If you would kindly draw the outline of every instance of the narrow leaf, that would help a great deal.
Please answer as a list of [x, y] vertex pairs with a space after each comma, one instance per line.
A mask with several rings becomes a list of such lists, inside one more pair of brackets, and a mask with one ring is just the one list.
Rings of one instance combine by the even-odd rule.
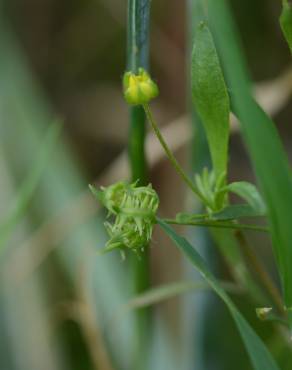
[[259, 212], [252, 207], [248, 204], [237, 204], [235, 205], [231, 205], [224, 208], [223, 210], [209, 214], [200, 214], [178, 213], [176, 216], [176, 221], [179, 223], [185, 223], [193, 221], [221, 221], [234, 220], [242, 218], [259, 217], [264, 216], [264, 212]]
[[264, 202], [255, 185], [252, 184], [248, 182], [243, 181], [241, 182], [234, 182], [230, 184], [226, 185], [227, 190], [236, 194], [245, 200], [246, 200], [249, 205], [257, 212], [261, 214], [264, 214], [266, 208]]
[[191, 262], [196, 268], [218, 296], [223, 300], [230, 312], [235, 322], [244, 343], [254, 369], [257, 370], [279, 370], [279, 368], [264, 344], [258, 335], [254, 331], [239, 311], [213, 275], [209, 270], [205, 262], [199, 254], [187, 240], [179, 235], [169, 226], [161, 220], [158, 220], [159, 224], [175, 244]]
[[212, 37], [210, 32], [205, 24], [201, 23], [195, 34], [192, 56], [192, 92], [195, 105], [198, 112], [202, 120], [206, 133], [214, 169], [217, 177], [226, 172], [227, 166], [228, 143], [229, 135], [229, 114], [230, 112], [229, 99], [223, 75]]
[[292, 51], [292, 7], [288, 2], [287, 0], [283, 0], [283, 5], [282, 12], [280, 18], [280, 23], [283, 34], [289, 46], [291, 53]]
[[59, 136], [60, 128], [61, 127], [59, 123], [54, 123], [49, 128], [39, 153], [37, 153], [37, 160], [18, 191], [16, 195], [14, 203], [8, 211], [5, 219], [0, 225], [0, 253], [3, 249], [4, 245], [23, 216], [38, 185], [51, 157], [54, 146]]
[[235, 204], [237, 205], [232, 205], [228, 206], [221, 211], [215, 213], [211, 215], [212, 219], [217, 220], [231, 220], [243, 218], [255, 217], [259, 217], [264, 215], [264, 213], [263, 212], [259, 212], [253, 207], [252, 207], [248, 204]]
[[136, 296], [120, 308], [119, 313], [120, 314], [130, 310], [135, 309], [147, 307], [161, 302], [174, 297], [181, 294], [195, 290], [205, 290], [210, 288], [203, 282], [181, 281], [183, 282], [179, 282], [171, 283], [152, 288]]
[[[143, 308], [160, 303], [164, 301], [175, 297], [181, 294], [197, 291], [202, 291], [211, 289], [208, 283], [202, 281], [198, 282], [190, 281], [181, 281], [179, 282], [170, 283], [154, 287], [148, 290], [137, 295], [119, 308], [116, 316], [120, 318], [122, 315], [131, 310]], [[237, 293], [241, 293], [236, 285], [229, 282], [221, 281], [217, 283], [219, 283], [224, 290], [229, 291], [235, 294]]]

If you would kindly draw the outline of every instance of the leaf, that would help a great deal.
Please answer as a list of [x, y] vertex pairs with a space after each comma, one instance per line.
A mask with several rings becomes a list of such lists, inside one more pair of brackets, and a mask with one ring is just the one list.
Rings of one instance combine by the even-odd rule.
[[[233, 110], [239, 118], [243, 134], [258, 181], [261, 192], [267, 208], [267, 215], [271, 231], [274, 251], [281, 280], [286, 308], [292, 307], [292, 250], [291, 246], [292, 234], [291, 220], [292, 216], [292, 178], [290, 166], [285, 152], [275, 125], [265, 112], [260, 108], [251, 95], [249, 78], [243, 54], [238, 42], [238, 33], [232, 19], [227, 2], [220, 0], [209, 0], [209, 15], [213, 30], [217, 40], [220, 53], [229, 83], [231, 94]], [[290, 324], [292, 328], [292, 311], [288, 310]]]
[[260, 214], [264, 214], [266, 209], [264, 202], [255, 185], [252, 184], [248, 182], [243, 181], [241, 182], [234, 182], [230, 184], [226, 185], [227, 190], [236, 194], [242, 198], [247, 201], [247, 202], [254, 210]]
[[37, 160], [28, 174], [15, 197], [15, 202], [8, 212], [6, 217], [0, 225], [0, 252], [2, 252], [4, 245], [19, 222], [25, 213], [44, 172], [51, 158], [54, 147], [59, 136], [61, 126], [59, 122], [51, 124], [49, 128], [43, 143], [42, 143], [40, 151], [37, 156]]
[[219, 61], [211, 34], [206, 25], [202, 22], [196, 31], [192, 55], [192, 74], [191, 78], [192, 84], [192, 92], [195, 105], [199, 115], [201, 117], [206, 133], [214, 169], [217, 177], [226, 172], [227, 168], [228, 142], [229, 138], [229, 117], [230, 109], [227, 91]]
[[228, 218], [224, 220], [224, 216], [223, 219], [215, 219], [211, 218], [211, 215], [207, 215], [201, 219], [200, 216], [202, 215], [182, 214], [178, 214], [175, 219], [165, 219], [163, 220], [169, 224], [183, 225], [194, 226], [199, 226], [215, 228], [246, 230], [251, 230], [261, 232], [270, 232], [268, 227], [255, 224], [242, 224], [229, 219]]
[[211, 215], [212, 219], [217, 220], [231, 220], [243, 218], [255, 217], [259, 217], [264, 215], [264, 213], [260, 212], [259, 212], [253, 207], [252, 207], [248, 204], [240, 204], [236, 205], [232, 205], [228, 206], [221, 211], [219, 212], [214, 213]]
[[292, 52], [292, 8], [290, 4], [289, 4], [287, 0], [283, 0], [283, 3], [282, 12], [280, 16], [280, 25], [284, 36], [287, 42], [291, 52]]
[[98, 201], [100, 201], [101, 197], [101, 193], [103, 193], [99, 190], [93, 185], [89, 184], [88, 186], [91, 192]]
[[238, 310], [232, 301], [209, 270], [201, 256], [186, 239], [180, 236], [169, 226], [161, 220], [157, 220], [162, 228], [175, 244], [191, 262], [196, 268], [218, 296], [223, 300], [232, 316], [240, 333], [242, 339], [244, 343], [254, 369], [257, 370], [279, 370], [279, 368], [264, 344], [258, 335], [254, 331], [249, 324]]
[[223, 210], [209, 214], [198, 214], [182, 213], [178, 213], [175, 218], [178, 223], [185, 223], [193, 221], [221, 221], [234, 220], [242, 218], [259, 217], [264, 215], [261, 211], [260, 213], [248, 204], [237, 204], [235, 205], [231, 205], [224, 208]]
[[177, 214], [175, 220], [179, 223], [186, 223], [192, 221], [203, 221], [209, 218], [209, 215], [207, 214], [193, 214], [180, 212], [180, 213]]

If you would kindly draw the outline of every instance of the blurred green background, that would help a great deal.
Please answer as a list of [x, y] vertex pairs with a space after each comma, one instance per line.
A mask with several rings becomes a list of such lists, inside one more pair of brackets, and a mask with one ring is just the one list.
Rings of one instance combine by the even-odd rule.
[[[117, 180], [130, 178], [127, 157], [128, 109], [122, 97], [121, 80], [126, 64], [127, 1], [109, 0], [2, 0], [0, 11], [0, 220], [3, 224], [16, 207], [20, 188], [26, 181], [35, 189], [24, 218], [0, 242], [0, 370], [131, 369], [135, 348], [132, 313], [120, 308], [132, 298], [129, 261], [122, 261], [118, 253], [98, 257], [96, 251], [104, 245], [106, 238], [103, 226], [104, 215], [88, 190], [87, 184], [108, 185]], [[155, 370], [174, 369], [218, 370], [248, 369], [247, 358], [237, 333], [223, 306], [211, 294], [195, 293], [170, 299], [153, 306], [153, 333], [148, 353], [147, 368]], [[151, 71], [160, 88], [160, 96], [153, 104], [153, 109], [169, 143], [180, 161], [190, 168], [190, 163], [196, 164], [196, 150], [192, 146], [193, 131], [191, 127], [188, 85], [189, 43], [188, 28], [190, 4], [184, 1], [152, 0], [151, 17]], [[292, 114], [292, 72], [289, 51], [279, 28], [280, 0], [231, 0], [230, 4], [239, 29], [258, 99], [276, 121], [288, 153], [292, 155], [290, 118]], [[161, 198], [160, 214], [171, 218], [179, 211], [190, 208], [190, 201], [184, 187], [165, 159], [155, 139], [149, 134], [147, 141], [150, 179]], [[197, 279], [165, 237], [155, 232], [151, 252], [151, 281], [154, 286], [184, 279]], [[231, 140], [230, 179], [253, 179], [248, 158], [235, 123]], [[196, 239], [203, 253], [220, 277], [229, 279], [229, 271], [201, 229], [188, 230], [189, 236]], [[250, 239], [277, 279], [270, 246], [265, 237], [251, 234]], [[57, 120], [62, 122], [61, 133], [44, 160], [42, 171], [35, 170], [46, 148], [47, 129]], [[273, 341], [272, 329], [267, 324], [257, 323], [258, 329], [269, 342], [274, 354], [284, 363], [290, 358], [281, 344]], [[253, 308], [240, 298], [235, 299], [250, 321], [257, 322]]]

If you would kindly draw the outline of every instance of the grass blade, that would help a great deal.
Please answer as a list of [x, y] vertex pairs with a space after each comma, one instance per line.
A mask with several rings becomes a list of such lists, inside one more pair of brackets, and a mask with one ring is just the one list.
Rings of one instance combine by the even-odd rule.
[[[122, 319], [123, 315], [130, 311], [139, 309], [151, 306], [157, 304], [181, 294], [196, 291], [208, 290], [209, 286], [204, 282], [182, 281], [180, 282], [170, 283], [154, 287], [134, 297], [120, 307], [114, 315], [114, 323], [117, 321]], [[231, 287], [231, 284], [226, 285], [226, 287]], [[115, 323], [110, 326], [114, 327]]]
[[42, 143], [40, 151], [38, 154], [37, 160], [25, 179], [18, 192], [13, 206], [10, 209], [4, 221], [0, 225], [0, 252], [3, 252], [4, 246], [14, 229], [20, 221], [24, 214], [36, 189], [47, 166], [50, 160], [53, 149], [59, 136], [61, 124], [57, 123], [53, 123], [49, 128], [43, 143]]
[[180, 236], [169, 226], [160, 219], [159, 223], [162, 228], [175, 244], [191, 262], [196, 268], [218, 296], [223, 300], [230, 312], [236, 324], [249, 356], [254, 369], [257, 370], [279, 370], [279, 368], [262, 341], [237, 309], [236, 307], [224, 290], [210, 271], [200, 255], [186, 239]]

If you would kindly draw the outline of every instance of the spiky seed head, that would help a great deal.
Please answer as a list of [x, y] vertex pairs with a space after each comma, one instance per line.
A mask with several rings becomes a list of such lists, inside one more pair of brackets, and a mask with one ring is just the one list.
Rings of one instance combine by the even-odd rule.
[[112, 223], [107, 221], [105, 224], [106, 229], [110, 238], [105, 247], [105, 251], [117, 248], [124, 250], [129, 249], [137, 253], [141, 252], [149, 243], [151, 239], [153, 226], [155, 222], [155, 218], [159, 203], [159, 199], [157, 194], [150, 184], [148, 186], [138, 187], [136, 183], [129, 184], [125, 182], [119, 182], [108, 187], [102, 187], [99, 192], [95, 189], [91, 189], [95, 195], [98, 194], [98, 198], [109, 212], [114, 218]]

